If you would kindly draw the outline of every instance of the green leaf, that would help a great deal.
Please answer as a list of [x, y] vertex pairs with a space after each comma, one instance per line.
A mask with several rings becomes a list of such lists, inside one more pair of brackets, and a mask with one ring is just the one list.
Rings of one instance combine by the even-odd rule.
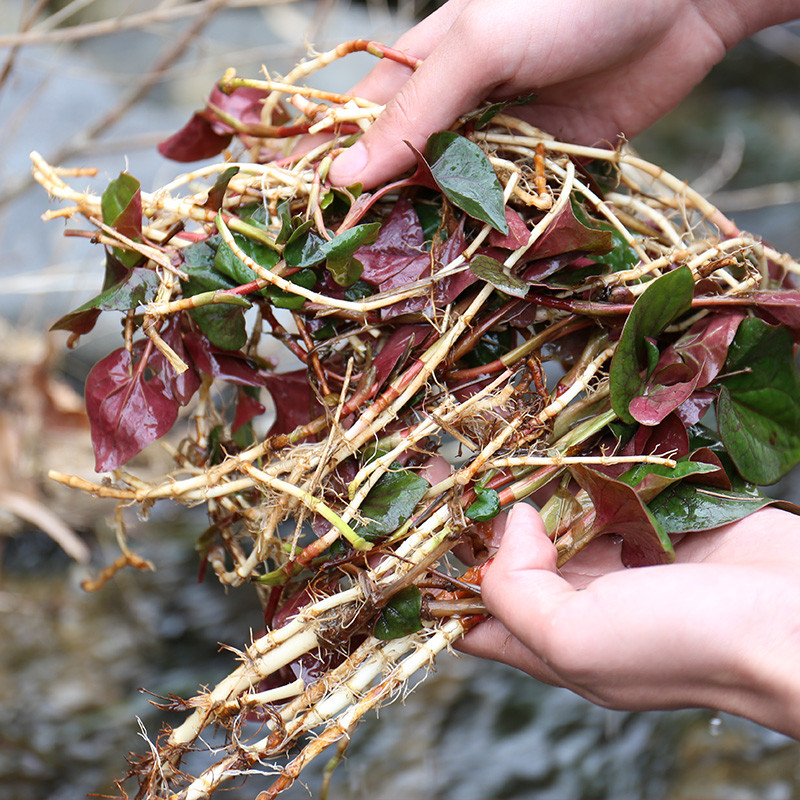
[[615, 411], [624, 422], [633, 423], [634, 419], [629, 410], [629, 403], [643, 392], [646, 383], [639, 372], [646, 367], [650, 369], [653, 358], [652, 347], [648, 339], [657, 337], [665, 327], [690, 308], [694, 287], [692, 274], [688, 267], [682, 266], [652, 281], [635, 303], [626, 321], [610, 366], [610, 386], [612, 405]]
[[[271, 286], [266, 288], [264, 292], [275, 307], [295, 310], [301, 308], [306, 300], [303, 296]], [[288, 276], [288, 280], [297, 285], [307, 289], [312, 289], [317, 281], [317, 274], [312, 270], [306, 268]]]
[[377, 639], [388, 640], [399, 638], [414, 633], [422, 628], [421, 615], [421, 593], [418, 587], [410, 585], [396, 593], [383, 608], [374, 626], [373, 634]]
[[351, 302], [357, 301], [373, 295], [375, 293], [375, 289], [369, 284], [361, 280], [357, 280], [346, 288], [344, 294], [345, 299]]
[[684, 459], [678, 461], [674, 468], [664, 465], [642, 463], [637, 465], [620, 476], [619, 480], [631, 486], [636, 488], [638, 496], [645, 502], [647, 502], [662, 492], [666, 487], [678, 482], [691, 475], [702, 474], [717, 471], [718, 467], [712, 464]]
[[[517, 106], [526, 105], [536, 100], [538, 95], [534, 93], [495, 103], [491, 105], [476, 116], [474, 120], [474, 127], [478, 129], [482, 128], [496, 116], [510, 106]], [[472, 118], [472, 114], [466, 118], [468, 119]]]
[[615, 272], [626, 270], [636, 266], [639, 262], [639, 256], [616, 227], [604, 220], [599, 220], [588, 215], [583, 207], [573, 199], [572, 204], [572, 210], [578, 220], [588, 227], [610, 232], [611, 236], [612, 246], [608, 252], [597, 258], [597, 263], [605, 264]]
[[360, 507], [360, 512], [364, 520], [364, 525], [353, 526], [359, 535], [371, 542], [379, 541], [391, 534], [411, 517], [417, 505], [430, 487], [429, 482], [411, 470], [393, 469], [381, 477], [370, 491]]
[[380, 228], [380, 223], [374, 222], [354, 226], [329, 240], [325, 240], [314, 231], [309, 231], [306, 235], [290, 239], [284, 249], [284, 257], [288, 266], [304, 268], [316, 266], [327, 260], [327, 267], [338, 284], [345, 286], [350, 285], [361, 277], [361, 265], [352, 255], [363, 245], [373, 241]]
[[[101, 209], [103, 222], [128, 238], [134, 241], [141, 241], [142, 224], [141, 194], [139, 181], [128, 173], [121, 172], [118, 178], [112, 181], [101, 196]], [[138, 263], [143, 257], [137, 252], [113, 247], [114, 256], [125, 266], [131, 267]]]
[[500, 511], [501, 507], [498, 493], [494, 490], [480, 487], [475, 488], [477, 499], [466, 509], [465, 514], [468, 518], [478, 522], [490, 520], [496, 516]]
[[505, 207], [502, 188], [486, 155], [477, 144], [453, 132], [447, 131], [433, 134], [427, 141], [425, 157], [435, 181], [450, 202], [474, 218], [487, 223], [503, 234], [508, 234], [508, 226], [505, 219]]
[[667, 534], [677, 534], [709, 530], [735, 522], [769, 505], [776, 505], [787, 510], [797, 511], [791, 504], [779, 502], [764, 495], [752, 484], [743, 485], [740, 489], [731, 491], [690, 483], [679, 483], [667, 488], [651, 501], [648, 507], [651, 513], [659, 522]]
[[757, 484], [771, 484], [778, 480], [800, 461], [800, 378], [794, 361], [792, 336], [786, 328], [771, 326], [756, 317], [742, 320], [730, 348], [724, 368], [717, 408], [718, 429], [722, 440], [739, 473], [747, 480]]
[[225, 350], [239, 350], [247, 343], [247, 334], [242, 307], [226, 305], [211, 305], [193, 309], [188, 312], [196, 322], [202, 332], [213, 345]]
[[[73, 311], [63, 316], [52, 326], [50, 330], [68, 330], [82, 334], [91, 330], [101, 310], [128, 311], [147, 304], [155, 298], [159, 284], [159, 278], [153, 270], [142, 268], [124, 269], [119, 277], [104, 288], [102, 292]], [[114, 255], [108, 254], [108, 260], [114, 259]], [[110, 273], [107, 266], [107, 281]]]
[[475, 256], [470, 260], [469, 265], [471, 272], [481, 279], [507, 294], [519, 298], [525, 298], [530, 288], [527, 282], [507, 270], [500, 261], [485, 255], [480, 254]]
[[[238, 285], [246, 284], [256, 280], [258, 276], [235, 255], [234, 251], [224, 242], [220, 242], [214, 261], [214, 268]], [[265, 244], [250, 239], [239, 233], [233, 233], [233, 239], [246, 255], [258, 264], [267, 270], [271, 270], [277, 263], [279, 259], [279, 253]], [[264, 289], [259, 293], [266, 295], [268, 290]]]
[[[182, 281], [182, 290], [185, 298], [222, 289], [229, 289], [239, 285], [218, 271], [215, 265], [216, 257], [221, 244], [221, 237], [215, 236], [204, 241], [195, 243], [182, 249], [183, 269], [189, 276], [189, 281]], [[243, 308], [229, 305], [209, 305], [198, 308], [190, 309], [189, 314], [212, 344], [224, 350], [239, 350], [247, 342], [247, 335]]]
[[219, 211], [222, 207], [226, 190], [229, 182], [239, 171], [239, 167], [231, 166], [220, 174], [212, 188], [209, 191], [205, 207], [214, 211]]

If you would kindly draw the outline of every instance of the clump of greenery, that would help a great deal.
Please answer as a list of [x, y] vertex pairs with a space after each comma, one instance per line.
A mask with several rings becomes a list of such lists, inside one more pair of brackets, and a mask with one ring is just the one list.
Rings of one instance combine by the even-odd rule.
[[[201, 561], [226, 586], [248, 585], [263, 601], [265, 632], [242, 649], [239, 665], [215, 688], [167, 705], [188, 712], [180, 727], [166, 730], [132, 769], [142, 798], [201, 798], [229, 780], [262, 768], [278, 774], [266, 797], [278, 795], [320, 751], [349, 736], [362, 715], [403, 690], [411, 676], [482, 618], [479, 567], [466, 571], [447, 556], [456, 543], [468, 541], [480, 563], [492, 546], [487, 524], [504, 508], [541, 490], [550, 494], [540, 509], [563, 562], [601, 535], [618, 535], [628, 567], [672, 561], [671, 536], [731, 523], [771, 502], [756, 486], [775, 482], [800, 459], [800, 381], [792, 353], [800, 331], [799, 294], [788, 283], [799, 264], [742, 231], [682, 182], [628, 151], [571, 146], [487, 105], [429, 140], [413, 173], [372, 192], [331, 187], [326, 178], [332, 158], [372, 123], [381, 109], [368, 101], [301, 86], [304, 77], [355, 49], [416, 64], [383, 45], [358, 40], [302, 64], [282, 80], [224, 77], [186, 127], [161, 146], [163, 155], [183, 162], [225, 156], [149, 193], [124, 172], [98, 196], [70, 188], [68, 175], [33, 154], [35, 176], [50, 194], [72, 204], [56, 215], [87, 219], [106, 253], [106, 277], [100, 293], [54, 324], [75, 338], [89, 333], [102, 312], [122, 315], [122, 342], [90, 372], [85, 393], [98, 469], [111, 477], [100, 481], [54, 473], [53, 478], [98, 495], [148, 507], [158, 499], [208, 507], [209, 526], [197, 542]], [[166, 442], [175, 468], [157, 481], [145, 481], [125, 469], [131, 457], [172, 430], [183, 434]], [[181, 761], [210, 725], [228, 731], [227, 747], [215, 749], [201, 775], [186, 775]], [[299, 366], [278, 373], [270, 360], [276, 344], [287, 348]], [[323, 132], [330, 137], [310, 151], [295, 150], [298, 135]], [[122, 557], [102, 577], [137, 558], [126, 546]], [[450, 475], [430, 465], [449, 453]]]

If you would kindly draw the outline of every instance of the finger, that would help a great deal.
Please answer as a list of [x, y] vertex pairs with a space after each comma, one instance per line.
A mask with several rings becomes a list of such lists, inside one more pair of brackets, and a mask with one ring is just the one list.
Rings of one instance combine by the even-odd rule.
[[563, 683], [552, 669], [508, 631], [508, 630], [498, 619], [490, 618], [468, 632], [465, 637], [455, 642], [455, 649], [470, 655], [500, 662], [521, 670], [543, 682], [554, 685], [563, 685]]
[[576, 590], [556, 572], [557, 551], [546, 533], [540, 516], [532, 507], [524, 503], [517, 503], [510, 512], [499, 551], [482, 581], [482, 596], [488, 610], [505, 624], [511, 633], [527, 642], [544, 646], [544, 639], [555, 611], [574, 597]]
[[[450, 0], [401, 36], [392, 47], [418, 59], [426, 59], [447, 33], [456, 17], [471, 0]], [[409, 68], [387, 58], [382, 58], [367, 75], [352, 87], [349, 93], [384, 105], [397, 93], [413, 73]]]
[[457, 35], [448, 35], [402, 86], [376, 121], [357, 143], [346, 150], [334, 160], [328, 175], [334, 184], [347, 185], [359, 182], [366, 187], [372, 187], [397, 175], [413, 165], [414, 157], [406, 142], [423, 152], [429, 135], [437, 131], [447, 129], [460, 114], [473, 108], [489, 93], [494, 84], [488, 77], [497, 73], [490, 61], [496, 56], [476, 57], [473, 49], [464, 46]]

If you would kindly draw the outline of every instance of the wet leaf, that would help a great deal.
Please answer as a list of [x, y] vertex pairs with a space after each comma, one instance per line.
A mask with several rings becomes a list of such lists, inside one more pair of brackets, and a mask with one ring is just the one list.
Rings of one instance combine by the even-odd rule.
[[397, 274], [402, 272], [411, 264], [419, 264], [419, 274], [429, 266], [429, 256], [424, 250], [424, 233], [414, 206], [406, 198], [400, 198], [381, 226], [373, 243], [359, 247], [354, 254], [364, 268], [360, 279], [384, 291], [392, 286], [386, 282]]
[[380, 227], [380, 222], [359, 224], [326, 241], [314, 231], [309, 231], [307, 235], [287, 242], [284, 251], [284, 257], [288, 266], [303, 268], [312, 267], [326, 261], [326, 267], [339, 285], [348, 286], [360, 278], [362, 270], [361, 265], [353, 256], [364, 244], [374, 240]]
[[[266, 288], [264, 292], [270, 300], [273, 306], [278, 308], [293, 309], [301, 309], [306, 299], [303, 296], [286, 291], [273, 286]], [[312, 269], [303, 269], [287, 277], [293, 283], [297, 285], [310, 290], [315, 286], [318, 276]]]
[[726, 376], [720, 379], [720, 393], [717, 406], [717, 417], [720, 436], [739, 473], [747, 480], [757, 484], [774, 483], [800, 461], [800, 377], [794, 362], [792, 336], [786, 328], [771, 326], [757, 318], [749, 318], [742, 322], [730, 347], [724, 369]]
[[353, 527], [362, 537], [372, 542], [379, 541], [390, 535], [411, 517], [418, 503], [430, 487], [430, 483], [413, 471], [394, 468], [382, 476], [368, 494], [360, 508], [360, 513], [364, 521], [362, 525]]
[[[231, 248], [224, 242], [220, 242], [214, 260], [214, 269], [231, 280], [236, 285], [245, 285], [255, 280], [259, 277], [243, 262], [239, 259]], [[250, 258], [266, 270], [271, 270], [277, 263], [279, 259], [278, 252], [264, 244], [238, 233], [233, 233], [233, 238], [239, 248]], [[265, 288], [259, 293], [265, 296], [269, 290]]]
[[677, 534], [709, 530], [735, 522], [767, 506], [772, 505], [797, 513], [796, 506], [775, 500], [764, 495], [753, 484], [748, 484], [737, 490], [726, 490], [715, 487], [686, 483], [679, 483], [664, 489], [649, 505], [649, 509], [667, 534]]
[[632, 400], [643, 392], [646, 383], [640, 372], [645, 368], [649, 348], [647, 340], [658, 336], [665, 327], [690, 307], [694, 286], [692, 275], [688, 267], [680, 267], [652, 281], [644, 292], [636, 301], [626, 321], [610, 366], [610, 384], [612, 405], [615, 411], [624, 422], [632, 423], [635, 419], [629, 408]]
[[476, 487], [475, 491], [477, 496], [476, 500], [466, 509], [465, 514], [468, 518], [474, 521], [480, 522], [489, 520], [495, 517], [500, 511], [501, 507], [498, 493], [494, 490], [481, 487]]
[[177, 418], [179, 403], [170, 393], [158, 375], [133, 364], [130, 352], [123, 347], [106, 356], [94, 366], [87, 377], [85, 395], [87, 412], [90, 423], [97, 472], [110, 471], [122, 465], [148, 445], [169, 431]]
[[515, 297], [524, 298], [527, 294], [530, 287], [527, 282], [505, 269], [502, 263], [486, 255], [476, 255], [469, 261], [469, 268], [474, 275], [507, 294]]
[[266, 386], [270, 375], [266, 372], [254, 361], [238, 351], [228, 351], [215, 345], [204, 336], [196, 333], [186, 333], [183, 338], [186, 347], [194, 363], [201, 371], [214, 378], [220, 379], [237, 385], [250, 386]]
[[592, 227], [578, 218], [572, 205], [566, 204], [526, 254], [526, 259], [534, 258], [539, 259], [570, 253], [582, 253], [605, 254], [611, 251], [613, 245], [613, 236], [609, 230], [601, 227]]
[[373, 635], [380, 640], [389, 640], [399, 638], [414, 633], [422, 628], [421, 615], [421, 593], [418, 587], [410, 585], [393, 595], [384, 607], [374, 626]]
[[446, 131], [434, 134], [427, 140], [425, 157], [433, 177], [440, 189], [453, 204], [474, 218], [487, 223], [503, 234], [508, 233], [508, 226], [505, 219], [503, 193], [502, 188], [487, 157], [478, 145], [454, 132]]
[[597, 261], [606, 265], [614, 272], [630, 269], [639, 263], [639, 256], [618, 230], [607, 221], [591, 218], [579, 204], [573, 203], [574, 214], [579, 221], [590, 227], [607, 233], [610, 238], [610, 245], [604, 253]]
[[649, 502], [667, 487], [688, 477], [717, 471], [720, 467], [709, 463], [692, 461], [685, 458], [677, 462], [674, 468], [664, 465], [642, 463], [637, 465], [620, 476], [619, 480], [635, 488], [640, 498], [645, 502]]
[[162, 380], [170, 394], [182, 405], [186, 405], [200, 386], [201, 380], [183, 340], [180, 317], [177, 315], [170, 318], [166, 326], [161, 332], [161, 337], [175, 352], [187, 366], [186, 370], [179, 375], [163, 355], [159, 352], [155, 352], [150, 360], [149, 365]]

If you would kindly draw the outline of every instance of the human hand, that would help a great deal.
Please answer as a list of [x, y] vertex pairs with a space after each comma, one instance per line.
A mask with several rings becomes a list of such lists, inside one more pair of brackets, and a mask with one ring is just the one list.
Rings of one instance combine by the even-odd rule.
[[725, 53], [726, 49], [761, 27], [789, 19], [800, 12], [798, 0], [775, 0], [769, 3], [753, 3], [748, 0], [568, 0], [544, 4], [517, 0], [451, 0], [398, 39], [394, 47], [424, 61], [413, 74], [405, 67], [385, 58], [352, 90], [353, 94], [387, 105], [384, 112], [363, 138], [334, 161], [328, 174], [333, 183], [345, 186], [359, 181], [369, 188], [409, 168], [414, 160], [405, 140], [422, 150], [429, 134], [449, 127], [459, 115], [475, 108], [483, 101], [509, 99], [536, 92], [537, 100], [512, 112], [560, 138], [589, 145], [639, 133], [678, 103]]
[[483, 578], [482, 597], [493, 617], [472, 630], [458, 646], [465, 652], [510, 664], [547, 683], [566, 687], [598, 704], [612, 708], [636, 710], [703, 706], [738, 714], [794, 736], [800, 736], [800, 559], [800, 518], [769, 507], [737, 523], [706, 533], [688, 535], [676, 545], [676, 564], [630, 569], [621, 568], [618, 545], [604, 536], [557, 571], [556, 552], [535, 509], [518, 503], [509, 515], [499, 552]]

